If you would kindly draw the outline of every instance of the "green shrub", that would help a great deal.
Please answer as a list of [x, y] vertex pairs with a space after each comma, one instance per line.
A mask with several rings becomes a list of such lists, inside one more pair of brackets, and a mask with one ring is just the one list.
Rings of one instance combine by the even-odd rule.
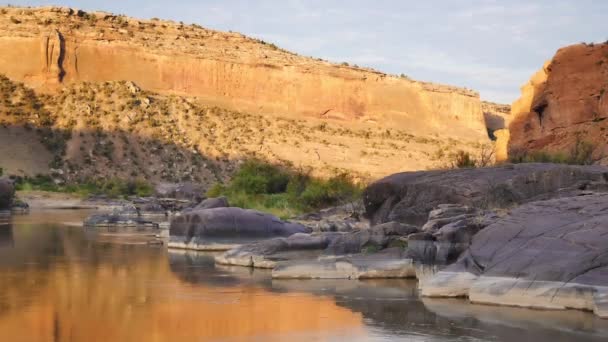
[[513, 153], [511, 160], [512, 163], [551, 163], [577, 165], [592, 165], [595, 161], [593, 157], [594, 148], [594, 144], [578, 139], [577, 139], [574, 145], [569, 152], [558, 152], [536, 151], [525, 153]]
[[226, 196], [232, 205], [239, 207], [269, 212], [283, 218], [307, 211], [340, 204], [358, 199], [363, 189], [358, 185], [346, 174], [340, 174], [326, 180], [313, 178], [307, 172], [289, 170], [283, 167], [269, 164], [254, 159], [243, 164], [228, 184], [222, 184], [218, 183], [208, 190], [207, 196], [212, 197]]
[[232, 181], [232, 187], [248, 194], [269, 194], [285, 192], [290, 179], [289, 173], [276, 166], [258, 161], [259, 160], [251, 160], [244, 163], [234, 177]]

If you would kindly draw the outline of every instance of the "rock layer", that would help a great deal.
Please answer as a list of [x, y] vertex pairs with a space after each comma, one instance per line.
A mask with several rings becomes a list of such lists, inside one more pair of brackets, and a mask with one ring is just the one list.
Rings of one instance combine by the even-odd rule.
[[226, 33], [160, 20], [139, 20], [103, 13], [87, 13], [64, 8], [4, 8], [0, 20], [0, 73], [39, 89], [52, 92], [65, 84], [84, 81], [95, 82], [122, 80], [132, 80], [145, 89], [162, 93], [195, 96], [221, 107], [245, 112], [335, 119], [356, 122], [373, 122], [392, 127], [414, 127], [416, 131], [468, 137], [486, 138], [486, 131], [478, 93], [459, 88], [413, 81], [362, 68], [338, 65], [299, 56], [280, 49], [275, 46], [234, 33]]
[[471, 301], [479, 303], [554, 309], [580, 309], [593, 311], [601, 317], [608, 318], [608, 194], [594, 194], [585, 196], [570, 197], [526, 204], [512, 211], [510, 215], [483, 230], [474, 237], [472, 244], [458, 262], [448, 267], [422, 286], [422, 295], [436, 297], [468, 297]]
[[608, 106], [608, 44], [579, 44], [560, 49], [549, 63], [545, 64], [522, 89], [522, 97], [512, 105], [512, 120], [510, 127], [509, 153], [512, 158], [539, 151], [553, 153], [571, 154], [577, 143], [583, 141], [593, 145], [591, 160], [606, 163], [607, 148]]

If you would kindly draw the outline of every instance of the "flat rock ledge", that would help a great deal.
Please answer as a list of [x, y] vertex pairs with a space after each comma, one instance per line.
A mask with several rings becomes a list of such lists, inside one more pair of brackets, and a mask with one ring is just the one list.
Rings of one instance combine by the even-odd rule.
[[376, 254], [366, 255], [362, 254], [333, 258], [313, 260], [295, 261], [280, 263], [273, 268], [272, 275], [272, 279], [370, 279], [393, 278], [416, 278], [416, 268], [412, 259], [402, 258], [401, 249], [389, 249]]
[[576, 283], [568, 283], [553, 281], [539, 281], [502, 277], [479, 277], [470, 273], [440, 271], [431, 280], [422, 286], [421, 295], [428, 297], [467, 297], [472, 303], [497, 305], [554, 310], [566, 310], [573, 309], [589, 311], [604, 319], [608, 319], [608, 286], [591, 285]]
[[558, 310], [573, 309], [590, 311], [602, 318], [608, 318], [608, 194], [592, 194], [584, 196], [564, 198], [526, 204], [514, 210], [505, 218], [489, 226], [475, 236], [471, 245], [456, 263], [441, 271], [420, 285], [422, 295], [428, 297], [466, 297], [475, 303]]

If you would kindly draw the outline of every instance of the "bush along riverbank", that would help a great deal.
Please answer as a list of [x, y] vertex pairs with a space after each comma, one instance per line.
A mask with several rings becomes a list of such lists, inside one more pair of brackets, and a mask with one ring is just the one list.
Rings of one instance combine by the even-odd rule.
[[207, 193], [207, 197], [216, 197], [223, 196], [227, 197], [231, 205], [247, 209], [253, 209], [274, 214], [281, 218], [288, 218], [305, 212], [312, 211], [327, 207], [335, 206], [360, 199], [364, 186], [356, 183], [347, 173], [340, 173], [328, 179], [320, 179], [312, 177], [306, 172], [293, 170], [286, 167], [270, 164], [257, 160], [249, 160], [244, 163], [228, 183], [214, 185]]

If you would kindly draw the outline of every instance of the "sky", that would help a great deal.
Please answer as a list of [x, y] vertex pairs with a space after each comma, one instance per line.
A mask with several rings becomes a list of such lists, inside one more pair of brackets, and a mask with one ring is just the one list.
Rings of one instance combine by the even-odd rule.
[[302, 55], [370, 67], [392, 74], [405, 74], [414, 79], [461, 86], [479, 91], [482, 99], [502, 103], [511, 103], [519, 97], [519, 89], [560, 47], [581, 42], [602, 42], [608, 40], [608, 0], [449, 0], [241, 0], [120, 0], [57, 0], [51, 1], [13, 0], [0, 3], [21, 6], [59, 5], [88, 10], [102, 10], [139, 18], [160, 18], [199, 24], [205, 27], [225, 31], [231, 30], [267, 41]]

